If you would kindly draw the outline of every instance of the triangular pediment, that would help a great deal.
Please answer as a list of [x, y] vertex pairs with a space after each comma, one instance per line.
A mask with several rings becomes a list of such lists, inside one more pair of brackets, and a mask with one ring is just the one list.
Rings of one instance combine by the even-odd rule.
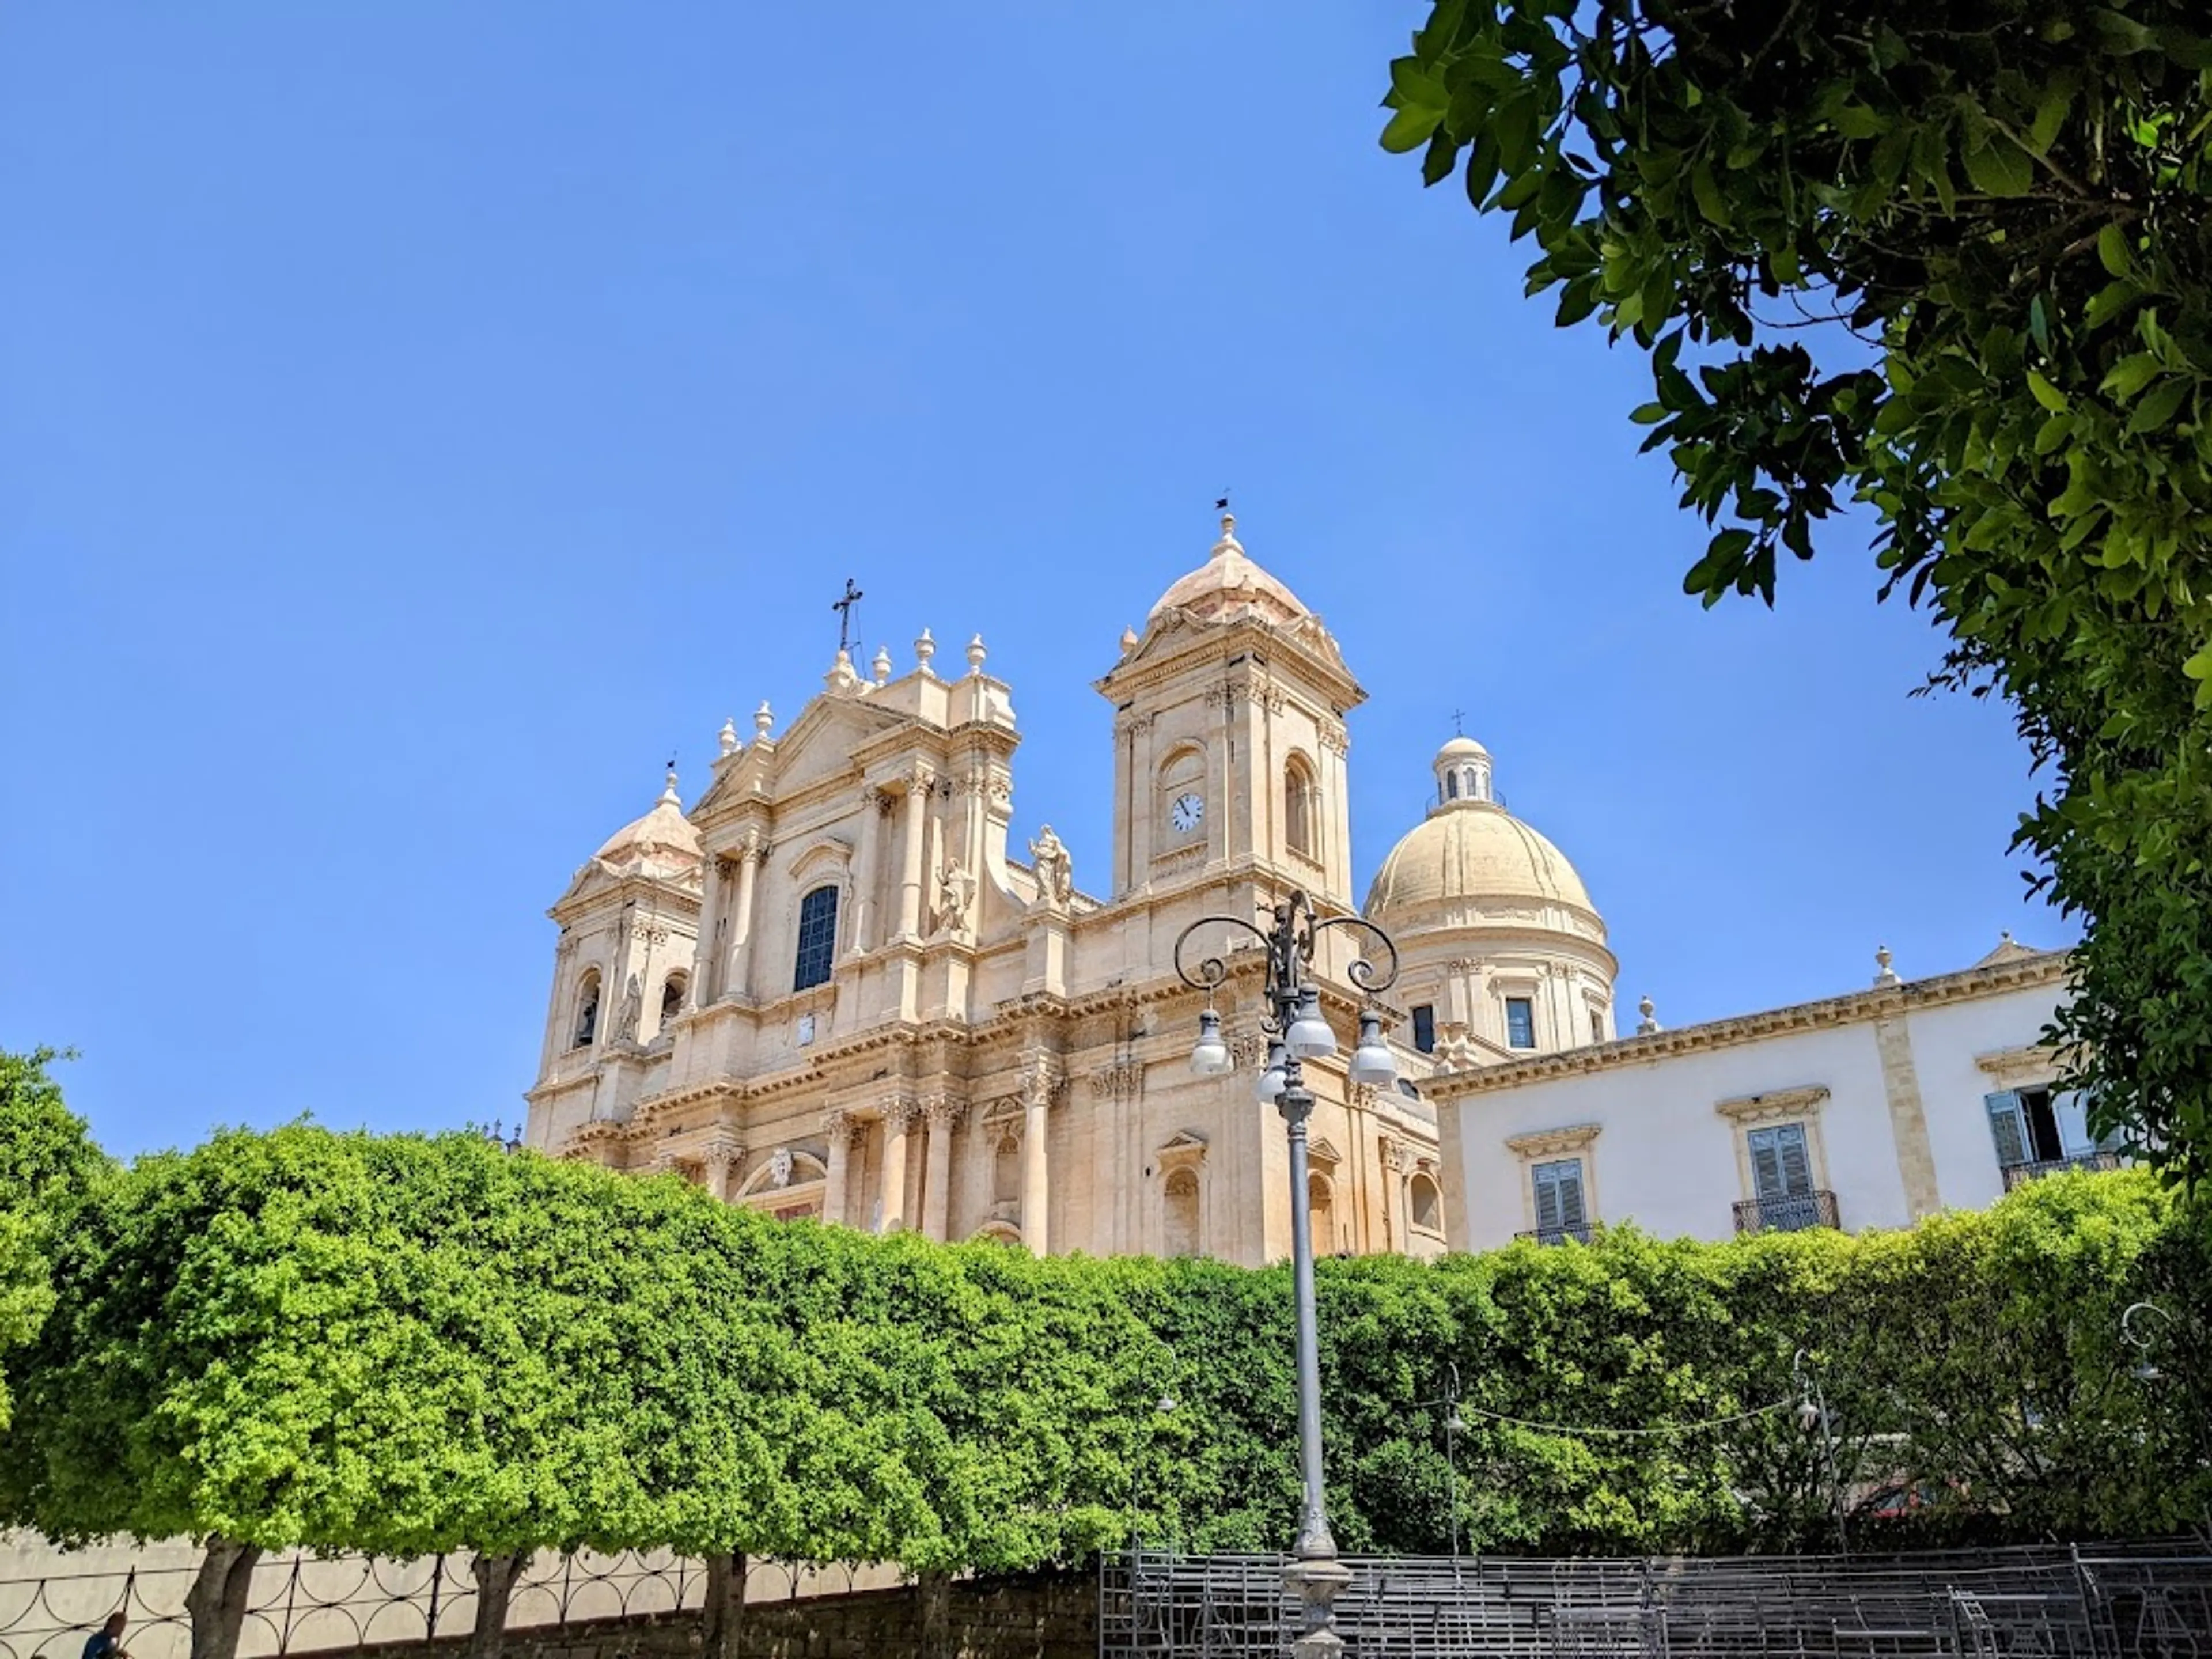
[[908, 722], [910, 718], [896, 710], [874, 707], [861, 695], [826, 694], [813, 698], [781, 737], [750, 744], [716, 780], [694, 812], [703, 817], [750, 799], [784, 798], [827, 779], [851, 775], [854, 770], [854, 750]]

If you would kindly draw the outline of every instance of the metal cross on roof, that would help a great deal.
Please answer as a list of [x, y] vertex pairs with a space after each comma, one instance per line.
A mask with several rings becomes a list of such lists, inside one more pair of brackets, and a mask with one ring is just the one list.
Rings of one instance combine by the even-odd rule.
[[848, 575], [843, 595], [834, 602], [831, 608], [839, 612], [841, 619], [839, 648], [841, 653], [849, 653], [852, 643], [851, 625], [853, 611], [864, 594]]
[[1463, 737], [1463, 711], [1456, 708], [1451, 713], [1455, 722], [1455, 735]]

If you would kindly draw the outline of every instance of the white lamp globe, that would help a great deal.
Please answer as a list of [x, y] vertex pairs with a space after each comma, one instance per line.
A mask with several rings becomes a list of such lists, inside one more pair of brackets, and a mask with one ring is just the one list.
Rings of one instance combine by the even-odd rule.
[[1349, 1076], [1352, 1082], [1382, 1089], [1394, 1088], [1396, 1079], [1395, 1062], [1382, 1037], [1380, 1018], [1372, 1010], [1361, 1013], [1358, 1042], [1349, 1063]]
[[1219, 1076], [1229, 1072], [1233, 1068], [1233, 1059], [1220, 1034], [1219, 1016], [1214, 1009], [1208, 1008], [1201, 1012], [1200, 1036], [1190, 1055], [1190, 1069], [1193, 1074], [1202, 1077]]
[[1295, 1019], [1285, 1036], [1291, 1052], [1304, 1059], [1322, 1059], [1334, 1054], [1337, 1046], [1333, 1030], [1319, 1012], [1317, 993], [1310, 986], [1303, 991]]
[[1285, 1065], [1287, 1052], [1280, 1040], [1270, 1042], [1267, 1061], [1255, 1084], [1255, 1097], [1262, 1103], [1272, 1103], [1280, 1097], [1285, 1086]]

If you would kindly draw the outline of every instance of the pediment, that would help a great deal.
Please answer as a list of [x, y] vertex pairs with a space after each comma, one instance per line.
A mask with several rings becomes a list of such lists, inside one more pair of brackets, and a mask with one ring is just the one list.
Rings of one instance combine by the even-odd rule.
[[1340, 1165], [1343, 1161], [1342, 1154], [1333, 1143], [1324, 1136], [1312, 1141], [1310, 1150], [1310, 1157], [1312, 1162]]
[[1164, 1170], [1201, 1162], [1208, 1152], [1208, 1141], [1203, 1134], [1193, 1130], [1186, 1129], [1177, 1132], [1158, 1147], [1155, 1154], [1155, 1163]]
[[828, 779], [854, 775], [853, 751], [905, 722], [907, 717], [894, 710], [876, 708], [860, 696], [825, 694], [815, 697], [781, 737], [755, 742], [720, 774], [694, 811], [695, 817], [705, 817], [750, 799], [782, 799]]

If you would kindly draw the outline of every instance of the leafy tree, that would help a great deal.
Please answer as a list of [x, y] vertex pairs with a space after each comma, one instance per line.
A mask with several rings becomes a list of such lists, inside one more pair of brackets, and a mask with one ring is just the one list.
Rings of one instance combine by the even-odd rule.
[[[42, 1048], [21, 1054], [0, 1051], [0, 1357], [27, 1342], [39, 1330], [54, 1298], [47, 1282], [47, 1256], [54, 1231], [111, 1166], [90, 1139], [83, 1121], [70, 1112], [48, 1068], [59, 1055], [52, 1049]], [[12, 1407], [5, 1375], [0, 1372], [0, 1431], [7, 1428]]]
[[1594, 325], [1648, 355], [1656, 397], [1637, 412], [1715, 533], [1684, 584], [1711, 604], [1729, 592], [1772, 598], [1782, 551], [1803, 559], [1851, 502], [1873, 508], [1880, 567], [1948, 626], [1953, 644], [1936, 683], [2008, 696], [2033, 752], [2056, 776], [2015, 838], [2046, 864], [2036, 883], [2089, 922], [2073, 998], [2057, 1024], [2100, 1127], [2121, 1127], [2189, 1182], [2212, 1165], [2212, 22], [2197, 0], [1437, 0], [1409, 54], [1392, 64], [1385, 149], [1423, 151], [1428, 184], [1460, 173], [1472, 203], [1535, 241], [1529, 292], [1555, 292], [1559, 324]]

